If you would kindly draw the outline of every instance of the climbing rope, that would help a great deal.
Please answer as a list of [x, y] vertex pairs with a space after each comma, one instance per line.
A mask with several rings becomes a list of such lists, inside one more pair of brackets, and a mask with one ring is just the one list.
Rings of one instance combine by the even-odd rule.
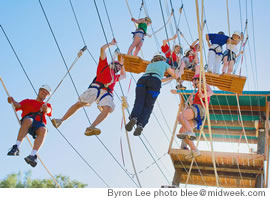
[[[58, 188], [62, 188], [61, 187], [55, 178], [46, 166], [44, 162], [42, 160], [39, 154], [37, 154], [37, 156], [42, 165], [45, 169], [47, 172], [51, 177], [55, 183]], [[21, 123], [19, 118], [16, 112], [16, 109], [13, 103], [12, 102], [12, 107], [15, 115], [20, 126], [21, 126]], [[4, 83], [2, 78], [0, 76], [0, 80], [5, 91], [8, 97], [10, 97], [10, 95]], [[28, 136], [28, 134], [26, 137], [29, 144], [30, 144], [31, 148], [33, 148], [33, 146]]]

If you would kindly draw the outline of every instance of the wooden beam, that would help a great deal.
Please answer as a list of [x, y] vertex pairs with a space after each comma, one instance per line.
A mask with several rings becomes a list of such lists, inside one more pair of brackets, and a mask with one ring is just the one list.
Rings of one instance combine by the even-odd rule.
[[[239, 138], [222, 138], [214, 137], [211, 139], [215, 142], [226, 142], [235, 143], [239, 143]], [[257, 144], [258, 140], [257, 142], [257, 139], [248, 139], [248, 143], [251, 144]], [[244, 136], [240, 139], [240, 143], [246, 143], [246, 141], [244, 137]], [[203, 138], [201, 138], [200, 141], [205, 141], [205, 139]], [[208, 140], [209, 142], [209, 137]]]
[[[212, 134], [227, 135], [236, 135], [240, 136], [241, 135], [243, 131], [242, 130], [232, 129], [227, 129], [229, 130], [223, 129], [212, 129], [211, 132], [212, 130]], [[254, 130], [246, 130], [246, 134], [247, 136], [256, 137], [256, 131]], [[203, 130], [205, 134], [209, 134], [209, 130], [207, 129], [205, 129]], [[195, 130], [194, 131], [195, 133], [199, 133], [201, 131]]]
[[[262, 174], [263, 172], [263, 170], [259, 170], [256, 166], [255, 169], [250, 169], [253, 167], [245, 167], [243, 166], [238, 168], [238, 166], [221, 165], [220, 167], [216, 167], [217, 171], [223, 172], [238, 173], [238, 175], [240, 170], [241, 174], [243, 173], [258, 174]], [[206, 165], [200, 164], [199, 163], [197, 167], [197, 165], [192, 167], [192, 169], [204, 171], [214, 171], [214, 170], [213, 166]], [[186, 168], [187, 170], [190, 168], [190, 164], [177, 162], [174, 162], [174, 164], [175, 168], [180, 169], [180, 168], [182, 169]]]
[[[209, 111], [212, 110], [223, 110], [221, 111], [225, 110], [238, 111], [238, 107], [236, 106], [220, 105], [210, 105], [209, 107]], [[241, 112], [246, 111], [254, 111], [252, 112], [256, 111], [265, 112], [266, 108], [265, 107], [255, 106], [240, 106]]]
[[[217, 122], [213, 120], [211, 120], [211, 127], [218, 126], [225, 127], [223, 128], [230, 127], [241, 127], [241, 125], [240, 121], [233, 121], [233, 122], [230, 120], [226, 120], [225, 122], [223, 121], [217, 121]], [[243, 124], [246, 129], [246, 127], [251, 128], [255, 128], [255, 123], [252, 121], [243, 121]], [[263, 126], [261, 122], [259, 124], [259, 128], [262, 128]], [[208, 126], [207, 122], [206, 124], [205, 122], [205, 126]]]
[[[209, 113], [212, 114], [227, 115], [239, 115], [239, 112], [236, 110], [230, 110], [232, 111], [226, 110], [222, 110], [218, 109], [218, 110], [209, 109]], [[262, 113], [258, 111], [252, 111], [252, 114], [251, 111], [242, 111], [241, 109], [242, 114], [243, 117], [243, 115], [254, 116], [260, 116]], [[210, 107], [212, 106], [211, 104]], [[241, 108], [241, 106], [239, 107]]]
[[269, 116], [270, 102], [267, 101], [267, 96], [266, 99], [266, 113], [265, 130], [265, 150], [266, 166], [266, 174], [264, 186], [266, 188], [268, 188], [268, 183], [269, 167]]

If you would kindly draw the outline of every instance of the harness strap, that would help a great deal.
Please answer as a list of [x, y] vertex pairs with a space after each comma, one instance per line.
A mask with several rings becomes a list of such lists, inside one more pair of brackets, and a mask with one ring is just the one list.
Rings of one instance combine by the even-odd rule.
[[202, 118], [201, 120], [200, 112], [199, 108], [197, 104], [193, 104], [193, 105], [197, 110], [198, 114], [197, 112], [197, 116], [198, 117], [194, 118], [197, 122], [197, 128], [196, 126], [197, 130], [200, 130], [200, 128], [202, 124]]
[[156, 98], [159, 94], [161, 92], [158, 91], [150, 90], [147, 92], [151, 94], [153, 98]]
[[215, 54], [219, 55], [223, 55], [223, 53], [221, 52], [217, 52], [216, 50], [219, 46], [213, 49], [213, 48], [208, 49], [210, 50], [208, 51], [214, 51], [215, 53]]
[[101, 88], [97, 86], [91, 85], [87, 88], [94, 88], [98, 90], [98, 92], [96, 98], [97, 99], [100, 95], [100, 90]]
[[112, 94], [108, 92], [106, 93], [101, 97], [99, 101], [100, 101], [107, 96], [109, 96], [114, 97], [111, 95]]
[[41, 112], [30, 112], [30, 113], [24, 116], [21, 120], [22, 121], [25, 117], [30, 116], [35, 120], [36, 117], [39, 116], [40, 116], [40, 122], [44, 123], [43, 122], [43, 116]]

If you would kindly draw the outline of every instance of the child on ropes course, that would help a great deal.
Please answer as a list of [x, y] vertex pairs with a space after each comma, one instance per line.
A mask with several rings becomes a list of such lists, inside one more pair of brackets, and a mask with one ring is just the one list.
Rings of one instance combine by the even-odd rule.
[[[177, 136], [179, 139], [183, 139], [189, 146], [191, 150], [190, 154], [186, 156], [186, 158], [190, 158], [201, 155], [200, 154], [200, 152], [192, 141], [196, 139], [196, 135], [193, 131], [194, 126], [195, 127], [199, 130], [201, 126], [205, 116], [205, 105], [204, 90], [202, 85], [201, 89], [200, 91], [199, 84], [199, 78], [200, 76], [201, 75], [197, 74], [192, 78], [192, 82], [195, 89], [199, 89], [193, 99], [193, 95], [190, 96], [188, 100], [189, 104], [189, 105], [183, 112], [179, 114], [178, 119], [182, 126], [179, 131], [179, 135], [178, 133]], [[207, 99], [208, 105], [210, 102], [210, 98], [213, 94], [213, 93], [209, 85], [206, 84]]]
[[47, 133], [46, 124], [46, 119], [45, 115], [51, 116], [52, 110], [52, 106], [48, 103], [44, 103], [45, 98], [50, 95], [51, 91], [50, 87], [47, 85], [42, 85], [39, 90], [36, 100], [31, 99], [27, 99], [23, 100], [19, 103], [14, 100], [13, 97], [8, 97], [8, 103], [13, 104], [17, 111], [22, 110], [21, 128], [20, 127], [16, 143], [6, 155], [13, 156], [19, 156], [20, 151], [19, 150], [21, 143], [27, 134], [28, 133], [35, 139], [34, 144], [32, 151], [30, 155], [23, 159], [34, 168], [37, 164], [37, 153], [44, 141]]
[[[90, 106], [94, 102], [98, 103], [98, 108], [102, 111], [97, 117], [90, 127], [86, 128], [85, 134], [86, 136], [99, 135], [101, 132], [101, 130], [95, 127], [100, 123], [106, 118], [109, 113], [113, 112], [115, 105], [113, 101], [113, 95], [112, 95], [115, 84], [126, 77], [126, 73], [124, 67], [121, 63], [117, 61], [113, 61], [109, 64], [108, 64], [105, 50], [111, 46], [116, 45], [116, 41], [114, 38], [111, 43], [103, 45], [101, 48], [99, 62], [97, 69], [96, 77], [85, 92], [79, 97], [79, 101], [70, 107], [64, 116], [60, 119], [53, 119], [52, 124], [57, 128], [66, 120], [71, 116], [79, 109], [85, 106]], [[116, 73], [120, 71], [120, 75]]]
[[153, 110], [154, 104], [160, 92], [161, 82], [165, 72], [167, 71], [173, 78], [178, 79], [179, 75], [173, 71], [166, 62], [166, 58], [159, 54], [154, 56], [151, 61], [151, 63], [147, 66], [145, 74], [137, 81], [136, 94], [135, 102], [133, 109], [129, 118], [130, 120], [125, 127], [127, 131], [131, 131], [135, 124], [138, 124], [133, 134], [135, 136], [139, 136], [147, 123]]
[[220, 69], [220, 65], [223, 55], [223, 53], [222, 46], [227, 43], [227, 41], [229, 37], [224, 34], [225, 33], [221, 31], [216, 34], [206, 34], [206, 40], [208, 44], [209, 48], [208, 57], [208, 72], [218, 74]]
[[133, 36], [133, 42], [130, 46], [127, 54], [132, 55], [132, 52], [135, 47], [137, 47], [136, 48], [133, 54], [134, 56], [138, 56], [137, 55], [141, 48], [142, 47], [145, 35], [147, 35], [147, 28], [152, 22], [150, 18], [149, 17], [145, 17], [137, 20], [133, 18], [131, 18], [132, 21], [138, 24], [138, 28], [134, 31], [136, 32], [132, 32]]
[[244, 34], [237, 31], [235, 31], [232, 36], [231, 38], [228, 38], [226, 46], [226, 50], [224, 53], [223, 58], [223, 62], [224, 62], [222, 70], [222, 74], [226, 74], [224, 73], [230, 74], [232, 73], [236, 58], [240, 55], [240, 53], [244, 53], [243, 52], [242, 50], [241, 52], [237, 54], [237, 46], [244, 38]]
[[199, 45], [198, 43], [199, 39], [197, 39], [197, 40], [193, 42], [189, 49], [185, 51], [184, 56], [181, 63], [180, 72], [181, 76], [184, 72], [184, 69], [190, 69], [195, 71], [195, 76], [197, 73], [198, 75], [200, 71], [199, 58], [198, 60]]
[[[166, 63], [170, 65], [173, 70], [176, 70], [178, 67], [179, 62], [180, 64], [180, 59], [179, 55], [181, 51], [181, 46], [179, 45], [175, 45], [172, 53], [171, 50], [168, 44], [167, 44], [168, 42], [177, 38], [177, 34], [175, 34], [174, 37], [171, 38], [167, 40], [163, 40], [163, 44], [161, 48], [162, 52], [165, 54], [166, 58]], [[185, 89], [187, 88], [183, 86], [181, 82], [180, 81], [178, 86], [177, 84], [177, 89]]]

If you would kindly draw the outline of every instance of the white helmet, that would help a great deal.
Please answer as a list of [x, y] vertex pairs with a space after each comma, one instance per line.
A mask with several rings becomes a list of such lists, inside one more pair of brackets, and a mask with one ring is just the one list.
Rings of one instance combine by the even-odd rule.
[[49, 85], [44, 84], [44, 85], [41, 86], [40, 89], [44, 89], [49, 92], [50, 95], [51, 93], [51, 89]]
[[239, 31], [235, 31], [233, 34], [233, 35], [237, 35], [237, 36], [241, 37], [241, 33]]

